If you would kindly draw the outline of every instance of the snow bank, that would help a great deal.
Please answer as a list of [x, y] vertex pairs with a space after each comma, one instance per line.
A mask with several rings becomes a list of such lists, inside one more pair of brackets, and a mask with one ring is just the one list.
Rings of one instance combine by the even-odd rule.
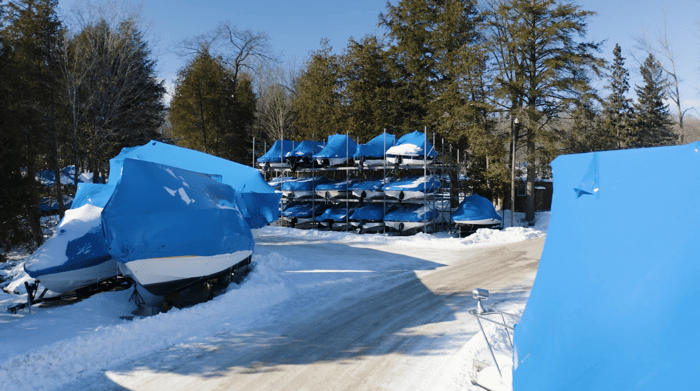
[[[134, 306], [127, 301], [132, 290], [100, 294], [77, 304], [44, 311], [48, 314], [37, 313], [27, 317], [25, 323], [32, 322], [38, 327], [44, 322], [51, 322], [60, 319], [71, 320], [53, 330], [56, 341], [48, 345], [25, 349], [32, 344], [22, 338], [38, 337], [33, 333], [23, 336], [21, 331], [4, 336], [0, 346], [0, 360], [7, 360], [0, 364], [0, 385], [12, 384], [18, 389], [50, 390], [77, 378], [84, 374], [105, 368], [184, 341], [192, 343], [221, 332], [233, 332], [247, 328], [271, 306], [288, 299], [294, 290], [278, 271], [278, 267], [289, 267], [290, 260], [271, 254], [261, 258], [254, 257], [255, 268], [241, 286], [231, 286], [228, 292], [208, 302], [180, 310], [174, 308], [168, 312], [145, 318], [136, 318], [132, 321], [122, 320], [118, 316], [130, 315], [128, 310]], [[91, 312], [99, 312], [105, 325], [98, 325], [75, 336], [72, 328], [81, 316]]]

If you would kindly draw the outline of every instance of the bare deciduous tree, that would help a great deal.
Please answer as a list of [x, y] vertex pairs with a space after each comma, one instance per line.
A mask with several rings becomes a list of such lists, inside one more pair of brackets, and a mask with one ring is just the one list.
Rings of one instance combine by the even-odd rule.
[[292, 138], [294, 131], [294, 126], [295, 116], [293, 108], [293, 101], [294, 93], [293, 86], [294, 70], [289, 71], [277, 66], [268, 68], [259, 71], [257, 90], [258, 97], [257, 104], [256, 125], [258, 132], [270, 141], [277, 140], [284, 138]]
[[642, 51], [646, 54], [652, 54], [657, 58], [664, 72], [667, 76], [665, 83], [665, 88], [667, 95], [673, 103], [677, 111], [679, 132], [678, 141], [681, 144], [685, 142], [686, 136], [684, 128], [684, 116], [690, 108], [682, 109], [680, 91], [679, 86], [682, 80], [679, 78], [676, 67], [676, 63], [677, 57], [673, 49], [672, 43], [668, 34], [667, 23], [667, 13], [664, 8], [663, 29], [664, 30], [657, 32], [654, 43], [649, 37], [647, 31], [644, 31], [640, 37], [635, 38], [637, 44], [636, 48]]

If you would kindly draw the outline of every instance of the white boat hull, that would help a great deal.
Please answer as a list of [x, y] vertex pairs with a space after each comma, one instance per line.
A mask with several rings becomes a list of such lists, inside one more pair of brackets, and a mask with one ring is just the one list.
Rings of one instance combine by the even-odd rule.
[[386, 227], [402, 232], [407, 231], [423, 229], [428, 225], [432, 224], [432, 221], [417, 222], [397, 221], [385, 221], [384, 223]]
[[393, 165], [398, 164], [410, 166], [420, 166], [429, 165], [433, 163], [434, 159], [425, 159], [416, 157], [406, 156], [387, 156], [386, 160], [388, 164], [392, 164]]
[[120, 271], [116, 261], [114, 259], [110, 259], [94, 266], [73, 270], [42, 275], [36, 278], [43, 286], [56, 293], [63, 293], [73, 291], [77, 289], [92, 285], [116, 276], [120, 274]]
[[348, 191], [346, 190], [319, 190], [321, 191], [316, 191], [316, 194], [321, 197], [327, 199], [344, 198], [348, 195]]
[[351, 224], [354, 228], [358, 229], [362, 232], [375, 232], [380, 230], [385, 227], [385, 223], [383, 222], [366, 222], [362, 223], [362, 222], [357, 221], [355, 222], [351, 222]]
[[316, 191], [310, 190], [295, 190], [287, 191], [289, 190], [284, 190], [283, 189], [282, 194], [285, 198], [293, 199], [294, 198], [309, 198], [314, 196], [315, 192]]
[[359, 198], [362, 198], [366, 200], [380, 198], [384, 197], [384, 192], [380, 190], [353, 190], [353, 195], [354, 195]]
[[501, 220], [500, 220], [493, 218], [488, 218], [490, 219], [474, 220], [454, 220], [455, 223], [459, 225], [496, 225], [501, 224]]
[[209, 256], [189, 256], [154, 258], [136, 260], [124, 263], [119, 262], [119, 268], [124, 276], [132, 279], [155, 295], [163, 295], [186, 286], [191, 282], [195, 282], [200, 279], [217, 274], [233, 267], [253, 254], [251, 250], [244, 250], [232, 253]]
[[397, 199], [404, 200], [422, 199], [426, 197], [431, 197], [432, 193], [426, 193], [422, 191], [413, 191], [391, 190], [385, 190], [384, 193], [389, 197]]
[[267, 163], [259, 163], [259, 167], [264, 170], [266, 167], [273, 168], [281, 169], [285, 168], [289, 168], [292, 166], [286, 162], [271, 162]]
[[324, 165], [324, 160], [328, 160], [328, 167], [341, 165], [347, 163], [345, 162], [349, 159], [347, 158], [317, 158], [316, 161], [319, 166], [320, 167]]

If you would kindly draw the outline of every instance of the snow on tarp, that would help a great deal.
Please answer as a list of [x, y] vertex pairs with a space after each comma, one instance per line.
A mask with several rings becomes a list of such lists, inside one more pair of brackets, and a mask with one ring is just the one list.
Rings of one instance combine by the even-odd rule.
[[366, 158], [384, 158], [384, 155], [387, 150], [396, 144], [396, 138], [394, 135], [386, 133], [382, 133], [365, 144], [358, 145], [354, 157], [355, 159]]
[[426, 135], [424, 132], [417, 131], [409, 133], [401, 137], [398, 141], [396, 145], [388, 149], [386, 153], [387, 155], [398, 156], [409, 156], [422, 157], [426, 155], [426, 148], [427, 150], [427, 156], [433, 158], [437, 156], [437, 153], [430, 142], [426, 140]]
[[230, 186], [216, 181], [206, 174], [181, 169], [145, 161], [125, 159], [121, 178], [102, 213], [102, 221], [110, 254], [119, 261], [125, 263], [133, 260], [181, 256], [207, 256], [232, 253], [241, 250], [253, 250], [252, 234], [237, 206], [236, 191]]
[[71, 208], [76, 209], [84, 205], [88, 204], [101, 207], [104, 207], [114, 191], [114, 184], [79, 183], [73, 203]]
[[493, 203], [486, 198], [476, 194], [464, 198], [456, 210], [452, 214], [451, 216], [454, 221], [458, 223], [468, 224], [473, 221], [477, 224], [494, 220], [502, 221], [502, 218], [496, 211]]
[[352, 155], [357, 150], [357, 144], [350, 138], [346, 135], [335, 134], [330, 136], [326, 145], [323, 150], [313, 156], [314, 159], [325, 158], [346, 158]]
[[434, 176], [431, 175], [427, 176], [408, 178], [388, 183], [381, 188], [385, 191], [417, 191], [429, 193], [439, 190], [441, 187], [441, 181]]
[[322, 151], [325, 146], [325, 142], [321, 141], [311, 142], [313, 141], [301, 141], [294, 149], [290, 151], [285, 153], [285, 158], [295, 157], [297, 158], [306, 157], [310, 157], [319, 152]]
[[286, 140], [277, 140], [267, 152], [262, 156], [257, 159], [258, 164], [273, 163], [284, 163], [284, 158], [287, 154], [289, 152], [293, 150], [297, 147], [299, 143], [294, 141]]
[[[279, 216], [279, 203], [281, 195], [275, 193], [274, 189], [266, 183], [264, 179], [256, 169], [201, 152], [162, 143], [156, 141], [152, 141], [142, 146], [123, 149], [118, 156], [110, 160], [110, 170], [111, 176], [121, 172], [122, 163], [126, 158], [148, 161], [192, 171], [220, 175], [222, 182], [233, 187], [240, 202], [237, 203], [246, 221], [251, 228], [259, 228], [277, 220]], [[111, 177], [108, 184], [114, 184]]]
[[75, 276], [69, 279], [51, 278], [42, 279], [43, 276], [89, 268], [108, 262], [111, 258], [107, 251], [103, 236], [100, 216], [103, 207], [87, 204], [78, 208], [67, 210], [54, 235], [26, 260], [24, 266], [25, 271], [33, 278], [41, 279], [44, 286], [55, 292], [61, 293], [79, 288], [119, 274], [115, 264], [105, 268], [114, 271], [104, 276], [89, 272], [79, 278]]
[[554, 192], [550, 225], [537, 276], [521, 321], [515, 330], [514, 390], [665, 390], [696, 389], [700, 383], [698, 354], [700, 343], [695, 336], [700, 315], [696, 310], [700, 272], [698, 256], [700, 209], [700, 142], [687, 145], [560, 156], [553, 162]]

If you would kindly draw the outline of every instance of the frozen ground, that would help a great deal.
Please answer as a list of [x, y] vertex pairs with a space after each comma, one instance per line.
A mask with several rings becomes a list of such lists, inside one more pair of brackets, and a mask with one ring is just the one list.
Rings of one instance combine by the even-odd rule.
[[[487, 306], [518, 314], [524, 309], [537, 265], [504, 257], [503, 267], [479, 268], [478, 258], [497, 248], [496, 256], [521, 243], [536, 243], [547, 231], [549, 215], [544, 213], [533, 228], [509, 228], [503, 231], [483, 230], [466, 238], [454, 238], [444, 233], [398, 237], [298, 230], [270, 226], [255, 231], [254, 269], [243, 284], [230, 287], [227, 293], [197, 306], [130, 321], [119, 318], [130, 314], [136, 307], [127, 300], [132, 290], [99, 294], [75, 304], [49, 307], [34, 306], [30, 315], [26, 309], [17, 314], [0, 313], [0, 385], [15, 390], [94, 389], [216, 389], [227, 384], [248, 384], [247, 390], [265, 383], [274, 389], [321, 388], [332, 383], [340, 389], [399, 389], [438, 390], [477, 389], [468, 382], [473, 359], [491, 363], [491, 356], [473, 318], [466, 312], [475, 306], [468, 294], [474, 279], [483, 287], [495, 290]], [[501, 368], [511, 365], [507, 334], [494, 326], [486, 325], [487, 335], [495, 345]], [[0, 308], [27, 300], [25, 294], [0, 293]], [[14, 271], [2, 270], [15, 280], [5, 288], [21, 291], [22, 271], [18, 266]], [[506, 270], [522, 271], [517, 278]]]

